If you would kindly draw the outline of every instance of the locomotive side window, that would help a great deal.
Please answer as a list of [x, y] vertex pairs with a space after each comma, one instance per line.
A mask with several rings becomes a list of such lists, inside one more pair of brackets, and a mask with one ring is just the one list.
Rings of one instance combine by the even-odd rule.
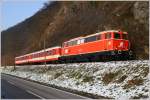
[[114, 38], [116, 39], [120, 39], [120, 34], [115, 32], [114, 33]]
[[85, 38], [85, 42], [89, 42], [96, 41], [97, 40], [97, 36], [93, 36]]
[[110, 39], [111, 37], [111, 33], [106, 33], [105, 35], [105, 39]]
[[96, 40], [100, 40], [101, 38], [101, 34], [96, 36]]
[[128, 40], [128, 35], [126, 34], [122, 34], [122, 38], [126, 40]]
[[67, 46], [72, 46], [77, 44], [77, 40], [73, 41], [67, 42]]

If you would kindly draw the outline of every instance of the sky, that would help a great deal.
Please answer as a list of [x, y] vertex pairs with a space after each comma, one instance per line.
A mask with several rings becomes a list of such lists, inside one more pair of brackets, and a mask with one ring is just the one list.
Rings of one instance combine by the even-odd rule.
[[10, 27], [16, 25], [16, 24], [21, 22], [33, 15], [39, 10], [43, 7], [44, 3], [48, 1], [46, 0], [3, 0], [1, 3], [2, 17], [1, 22], [2, 20], [2, 30], [5, 30]]

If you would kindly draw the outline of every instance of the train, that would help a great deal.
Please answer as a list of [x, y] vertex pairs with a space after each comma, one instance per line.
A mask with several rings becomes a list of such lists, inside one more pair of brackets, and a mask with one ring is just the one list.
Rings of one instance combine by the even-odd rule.
[[87, 62], [94, 62], [109, 61], [122, 60], [126, 60], [133, 59], [133, 54], [131, 50], [130, 49], [130, 42], [128, 38], [128, 33], [124, 31], [118, 30], [107, 30], [109, 31], [104, 31], [89, 35], [77, 37], [69, 40], [62, 43], [61, 46], [57, 46], [45, 49], [31, 53], [15, 57], [15, 65], [34, 64], [53, 63], [68, 63]]

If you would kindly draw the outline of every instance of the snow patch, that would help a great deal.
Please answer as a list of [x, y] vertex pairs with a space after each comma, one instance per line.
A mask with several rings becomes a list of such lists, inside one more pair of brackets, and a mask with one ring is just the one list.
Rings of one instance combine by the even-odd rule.
[[148, 77], [149, 75], [149, 65], [148, 60], [134, 60], [132, 61], [119, 61], [103, 62], [83, 63], [63, 64], [49, 64], [45, 69], [44, 65], [21, 66], [16, 66], [16, 70], [12, 70], [13, 68], [14, 67], [9, 67], [1, 69], [3, 73], [5, 73], [37, 81], [49, 84], [67, 88], [94, 94], [106, 97], [118, 99], [123, 100], [121, 99], [138, 98], [148, 98], [149, 91], [148, 86], [150, 85]]

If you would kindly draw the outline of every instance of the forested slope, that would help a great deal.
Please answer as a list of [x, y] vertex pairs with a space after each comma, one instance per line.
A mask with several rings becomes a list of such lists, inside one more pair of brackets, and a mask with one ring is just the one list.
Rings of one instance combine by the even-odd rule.
[[137, 2], [139, 1], [134, 2], [128, 1], [124, 2], [114, 1], [95, 1], [83, 2], [85, 1], [79, 2], [62, 2], [54, 2], [46, 3], [41, 10], [40, 10], [34, 15], [20, 23], [6, 30], [2, 31], [1, 37], [2, 37], [1, 41], [2, 45], [2, 64], [6, 63], [10, 65], [14, 63], [14, 57], [42, 49], [43, 47], [44, 33], [46, 37], [46, 47], [49, 47], [59, 45], [64, 41], [68, 40], [68, 39], [93, 33], [110, 29], [120, 29], [128, 32], [132, 50], [135, 52], [137, 59], [148, 59], [149, 53], [149, 25], [148, 21], [149, 15], [149, 6], [148, 1], [142, 2]]

